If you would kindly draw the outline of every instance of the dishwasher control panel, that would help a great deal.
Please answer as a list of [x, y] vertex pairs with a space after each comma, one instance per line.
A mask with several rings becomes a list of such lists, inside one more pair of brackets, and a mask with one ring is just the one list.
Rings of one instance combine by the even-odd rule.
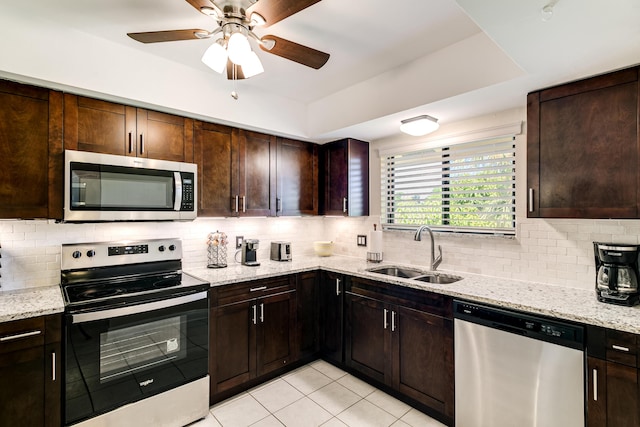
[[582, 326], [534, 315], [488, 306], [455, 300], [454, 305], [454, 318], [475, 323], [501, 330], [574, 348], [582, 348], [584, 344], [584, 330]]

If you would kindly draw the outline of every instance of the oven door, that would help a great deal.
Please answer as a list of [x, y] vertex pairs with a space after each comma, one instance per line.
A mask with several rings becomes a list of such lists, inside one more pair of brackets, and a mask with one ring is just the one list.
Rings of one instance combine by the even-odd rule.
[[71, 424], [168, 390], [204, 377], [208, 374], [208, 343], [209, 308], [208, 291], [126, 307], [66, 315], [65, 342], [66, 347], [65, 396], [65, 424]]

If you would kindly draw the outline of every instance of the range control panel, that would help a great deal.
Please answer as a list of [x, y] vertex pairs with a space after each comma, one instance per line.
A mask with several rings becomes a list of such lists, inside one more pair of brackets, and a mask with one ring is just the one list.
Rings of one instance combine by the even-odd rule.
[[182, 244], [180, 239], [172, 238], [170, 239], [154, 239], [135, 241], [107, 242], [68, 244], [62, 245], [61, 258], [61, 270], [67, 270], [120, 265], [136, 263], [177, 260], [182, 260]]

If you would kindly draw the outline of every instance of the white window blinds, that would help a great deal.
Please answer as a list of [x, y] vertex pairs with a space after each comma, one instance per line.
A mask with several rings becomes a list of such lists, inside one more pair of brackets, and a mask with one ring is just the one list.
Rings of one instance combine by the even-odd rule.
[[470, 142], [449, 146], [398, 154], [388, 153], [381, 158], [382, 220], [386, 228], [414, 228], [425, 223], [435, 229], [465, 232], [509, 234], [515, 234], [515, 143], [513, 137], [502, 138]]

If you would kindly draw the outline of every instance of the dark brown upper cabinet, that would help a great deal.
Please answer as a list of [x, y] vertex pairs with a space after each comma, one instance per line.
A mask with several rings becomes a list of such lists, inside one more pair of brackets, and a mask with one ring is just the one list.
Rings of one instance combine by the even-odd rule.
[[64, 94], [64, 148], [69, 149], [109, 154], [133, 156], [174, 161], [193, 162], [193, 119], [75, 95]]
[[369, 216], [369, 143], [353, 139], [344, 139], [322, 145], [320, 151], [322, 173], [321, 180], [322, 186], [321, 190], [320, 213], [324, 215], [353, 216]]
[[198, 166], [198, 183], [199, 199], [198, 216], [275, 216], [275, 164], [276, 138], [272, 136], [198, 121], [195, 125], [194, 159]]
[[528, 217], [553, 218], [640, 218], [640, 176], [639, 101], [638, 66], [530, 93], [527, 99], [527, 183], [528, 187], [527, 202]]
[[317, 215], [319, 207], [318, 174], [318, 146], [315, 144], [283, 138], [277, 138], [277, 157], [276, 178], [277, 182], [276, 195], [276, 215], [281, 216]]
[[0, 170], [0, 218], [62, 218], [62, 200], [63, 156], [62, 133], [63, 96], [61, 92], [0, 80], [0, 155], [2, 159]]

